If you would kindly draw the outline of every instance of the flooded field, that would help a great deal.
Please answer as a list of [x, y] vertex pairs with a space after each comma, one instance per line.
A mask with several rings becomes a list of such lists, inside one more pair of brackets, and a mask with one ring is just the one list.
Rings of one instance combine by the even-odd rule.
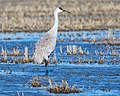
[[[87, 96], [95, 95], [114, 96], [119, 96], [120, 94], [120, 38], [120, 29], [113, 29], [109, 30], [96, 31], [88, 32], [90, 31], [70, 32], [59, 32], [58, 35], [57, 44], [55, 50], [50, 56], [49, 73], [47, 77], [45, 74], [45, 68], [44, 64], [38, 65], [40, 64], [36, 64], [31, 60], [32, 54], [33, 56], [35, 44], [40, 37], [45, 33], [41, 33], [37, 32], [31, 33], [20, 32], [16, 33], [0, 33], [0, 76], [1, 80], [0, 85], [0, 96], [23, 96], [21, 95], [28, 96], [67, 96], [65, 95], [71, 96], [75, 95], [76, 96], [80, 95]], [[57, 85], [56, 84], [60, 85], [62, 81], [62, 80], [66, 80], [68, 82], [68, 86], [72, 87], [74, 84], [83, 92], [79, 93], [61, 94], [50, 93], [48, 90], [49, 86], [50, 88], [49, 79], [52, 81], [53, 85]], [[35, 77], [38, 77], [38, 81], [40, 82], [41, 86], [39, 87], [34, 87], [32, 86], [32, 82]], [[25, 47], [28, 48], [28, 54], [29, 60], [25, 62], [22, 61], [25, 59]], [[15, 52], [19, 53], [21, 53], [19, 55], [15, 55]]]
[[[120, 28], [120, 7], [119, 9], [120, 4], [120, 0], [63, 0], [28, 0], [0, 0], [0, 31], [6, 32], [10, 31], [13, 32], [20, 31], [18, 32], [25, 31], [30, 32], [30, 31], [34, 32], [35, 31], [41, 31], [50, 29], [53, 24], [53, 12], [56, 7], [61, 7], [71, 12], [72, 14], [65, 13], [59, 14], [60, 19], [59, 26], [59, 30], [90, 30], [101, 29], [116, 28]], [[46, 24], [46, 28], [45, 26]]]

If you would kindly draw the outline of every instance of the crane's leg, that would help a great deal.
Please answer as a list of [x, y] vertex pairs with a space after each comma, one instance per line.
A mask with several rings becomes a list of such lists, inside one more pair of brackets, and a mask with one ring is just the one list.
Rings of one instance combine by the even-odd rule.
[[48, 75], [48, 62], [45, 58], [45, 63], [46, 71], [46, 75]]

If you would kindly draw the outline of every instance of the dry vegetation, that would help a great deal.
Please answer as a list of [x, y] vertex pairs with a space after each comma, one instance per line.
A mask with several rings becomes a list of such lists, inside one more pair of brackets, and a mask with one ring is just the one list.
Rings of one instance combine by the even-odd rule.
[[61, 94], [65, 93], [63, 94], [74, 93], [81, 93], [83, 91], [79, 89], [75, 86], [77, 85], [73, 85], [72, 87], [69, 87], [68, 82], [66, 80], [62, 80], [62, 84], [60, 85], [56, 85], [58, 84], [54, 85], [56, 86], [52, 85], [52, 81], [49, 79], [50, 88], [48, 88], [48, 91], [52, 93], [57, 93]]
[[71, 15], [65, 13], [59, 15], [61, 15], [59, 19], [60, 19], [59, 30], [81, 30], [85, 29], [88, 30], [99, 29], [116, 28], [120, 28], [120, 0], [63, 0], [65, 1], [61, 0], [0, 0], [0, 31], [6, 32], [7, 31], [41, 31], [48, 30], [53, 24], [53, 11], [57, 6], [61, 6], [65, 9], [69, 10], [73, 14]]

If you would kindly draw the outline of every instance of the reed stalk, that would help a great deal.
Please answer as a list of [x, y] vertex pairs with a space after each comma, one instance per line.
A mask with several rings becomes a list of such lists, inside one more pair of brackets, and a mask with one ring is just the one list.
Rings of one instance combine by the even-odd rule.
[[27, 62], [29, 62], [28, 50], [28, 48], [26, 46], [25, 48], [24, 57], [25, 55], [24, 60]]
[[72, 51], [73, 55], [75, 55], [77, 54], [77, 46], [75, 45], [73, 45], [73, 53]]

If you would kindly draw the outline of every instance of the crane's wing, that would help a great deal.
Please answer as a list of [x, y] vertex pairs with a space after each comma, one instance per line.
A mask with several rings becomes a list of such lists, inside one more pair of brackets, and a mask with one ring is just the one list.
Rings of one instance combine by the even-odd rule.
[[48, 57], [52, 51], [53, 51], [56, 44], [56, 35], [48, 33], [47, 33], [41, 37], [36, 44], [36, 47], [34, 55], [34, 60], [39, 63], [41, 63], [44, 59], [48, 59]]
[[45, 43], [48, 42], [49, 37], [50, 39], [50, 34], [47, 33], [45, 34], [38, 40], [36, 44], [36, 48], [41, 47], [39, 46], [44, 46]]

